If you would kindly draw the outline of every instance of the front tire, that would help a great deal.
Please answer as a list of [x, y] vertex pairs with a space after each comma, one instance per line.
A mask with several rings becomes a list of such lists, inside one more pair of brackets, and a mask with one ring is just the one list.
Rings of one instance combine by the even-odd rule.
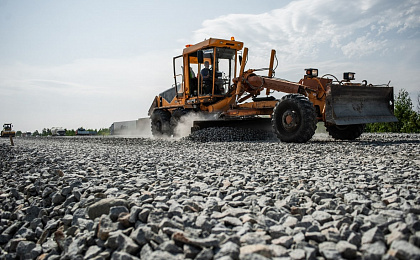
[[354, 125], [343, 125], [337, 126], [339, 125], [334, 125], [326, 126], [326, 129], [330, 136], [331, 136], [335, 139], [344, 140], [354, 140], [361, 136], [361, 135], [364, 131], [365, 127], [365, 124], [356, 124]]
[[170, 136], [171, 134], [170, 121], [171, 115], [168, 111], [164, 110], [156, 110], [152, 113], [151, 118], [151, 127], [152, 135], [157, 137], [162, 136], [166, 136], [164, 135]]
[[181, 119], [181, 117], [185, 116], [188, 112], [187, 110], [181, 108], [177, 108], [179, 109], [174, 110], [171, 117], [170, 122], [170, 126], [172, 130], [173, 132]]
[[272, 126], [277, 137], [283, 142], [288, 142], [303, 143], [309, 141], [315, 133], [317, 123], [316, 112], [314, 106], [305, 96], [297, 94], [291, 94], [283, 97], [281, 99], [276, 105], [273, 110], [272, 117]]

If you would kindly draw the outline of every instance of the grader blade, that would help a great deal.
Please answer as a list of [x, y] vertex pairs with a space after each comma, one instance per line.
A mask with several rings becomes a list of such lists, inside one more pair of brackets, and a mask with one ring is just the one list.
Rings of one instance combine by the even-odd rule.
[[271, 131], [271, 118], [244, 118], [238, 119], [234, 118], [233, 119], [229, 119], [207, 120], [201, 120], [193, 122], [193, 126], [191, 129], [191, 133], [198, 130], [213, 127], [231, 127], [242, 128], [257, 129]]
[[326, 102], [326, 122], [338, 125], [345, 125], [360, 124], [382, 122], [398, 122], [397, 118], [393, 114], [393, 106], [394, 100], [392, 87], [376, 87], [358, 86], [332, 85], [329, 93], [327, 93]]

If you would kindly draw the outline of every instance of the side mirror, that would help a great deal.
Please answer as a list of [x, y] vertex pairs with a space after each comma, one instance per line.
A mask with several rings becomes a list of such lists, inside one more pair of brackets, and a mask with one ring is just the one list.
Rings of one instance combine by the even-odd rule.
[[197, 55], [198, 63], [203, 63], [204, 61], [204, 57], [203, 52], [204, 51], [200, 50], [198, 52], [197, 50]]
[[242, 57], [243, 56], [239, 55], [239, 65], [241, 65], [242, 61]]

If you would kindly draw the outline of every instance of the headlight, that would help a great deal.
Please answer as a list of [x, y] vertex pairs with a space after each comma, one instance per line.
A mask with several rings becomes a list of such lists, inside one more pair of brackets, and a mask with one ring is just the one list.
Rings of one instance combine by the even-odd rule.
[[343, 79], [347, 81], [354, 80], [355, 78], [355, 73], [351, 72], [347, 72], [343, 73]]
[[318, 75], [318, 69], [308, 68], [310, 69], [305, 69], [306, 73], [306, 76], [311, 78], [313, 77], [317, 77]]

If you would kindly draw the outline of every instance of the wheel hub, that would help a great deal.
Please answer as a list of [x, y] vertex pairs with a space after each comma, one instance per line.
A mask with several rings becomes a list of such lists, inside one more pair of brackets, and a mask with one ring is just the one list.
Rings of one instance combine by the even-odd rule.
[[293, 129], [297, 126], [297, 120], [295, 112], [291, 110], [287, 110], [283, 113], [282, 120], [282, 124], [284, 128], [284, 129], [289, 131]]
[[291, 115], [287, 115], [285, 119], [286, 124], [290, 124], [293, 120], [293, 117]]

